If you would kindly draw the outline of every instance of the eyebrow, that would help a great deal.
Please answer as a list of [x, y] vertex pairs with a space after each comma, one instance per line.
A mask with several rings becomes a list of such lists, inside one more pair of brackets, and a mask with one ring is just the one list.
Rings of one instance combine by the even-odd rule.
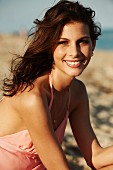
[[[85, 36], [81, 37], [77, 40], [81, 40], [87, 38], [85, 39], [90, 39], [90, 36]], [[60, 40], [68, 40], [70, 39], [66, 38], [61, 37], [61, 38], [58, 39]]]
[[70, 40], [67, 38], [59, 38], [59, 40]]

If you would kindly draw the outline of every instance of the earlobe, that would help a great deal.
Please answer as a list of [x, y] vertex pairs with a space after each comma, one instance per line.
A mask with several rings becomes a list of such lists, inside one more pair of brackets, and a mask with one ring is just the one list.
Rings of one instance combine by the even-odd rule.
[[93, 50], [92, 49], [92, 53], [91, 58], [94, 54]]

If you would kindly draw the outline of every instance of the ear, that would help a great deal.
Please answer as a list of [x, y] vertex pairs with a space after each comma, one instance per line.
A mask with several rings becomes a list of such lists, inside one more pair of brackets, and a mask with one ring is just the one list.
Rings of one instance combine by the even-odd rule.
[[92, 40], [92, 51], [94, 51], [96, 46], [96, 40]]

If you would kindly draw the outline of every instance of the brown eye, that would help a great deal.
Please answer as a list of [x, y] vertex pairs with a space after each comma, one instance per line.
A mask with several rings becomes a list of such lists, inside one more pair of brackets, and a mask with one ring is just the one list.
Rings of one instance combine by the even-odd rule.
[[84, 45], [88, 45], [90, 43], [89, 39], [82, 39], [78, 41], [78, 44]]
[[67, 44], [69, 42], [65, 41], [59, 41], [58, 44]]
[[89, 40], [83, 40], [82, 43], [85, 44], [89, 44]]
[[68, 41], [59, 41], [57, 44], [59, 45], [66, 46], [68, 45]]

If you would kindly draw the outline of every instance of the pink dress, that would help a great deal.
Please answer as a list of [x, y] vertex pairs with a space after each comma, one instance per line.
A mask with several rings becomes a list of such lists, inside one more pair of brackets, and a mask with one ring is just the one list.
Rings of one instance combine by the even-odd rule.
[[[0, 138], [0, 170], [46, 170], [37, 153], [31, 140], [28, 130], [24, 130], [13, 134], [1, 137]], [[66, 126], [67, 122], [69, 109], [68, 108], [65, 118], [60, 125], [56, 130], [55, 133], [57, 137], [60, 144], [62, 143]], [[51, 99], [49, 107], [51, 109], [52, 104], [54, 96], [53, 95], [53, 91], [51, 86]]]

